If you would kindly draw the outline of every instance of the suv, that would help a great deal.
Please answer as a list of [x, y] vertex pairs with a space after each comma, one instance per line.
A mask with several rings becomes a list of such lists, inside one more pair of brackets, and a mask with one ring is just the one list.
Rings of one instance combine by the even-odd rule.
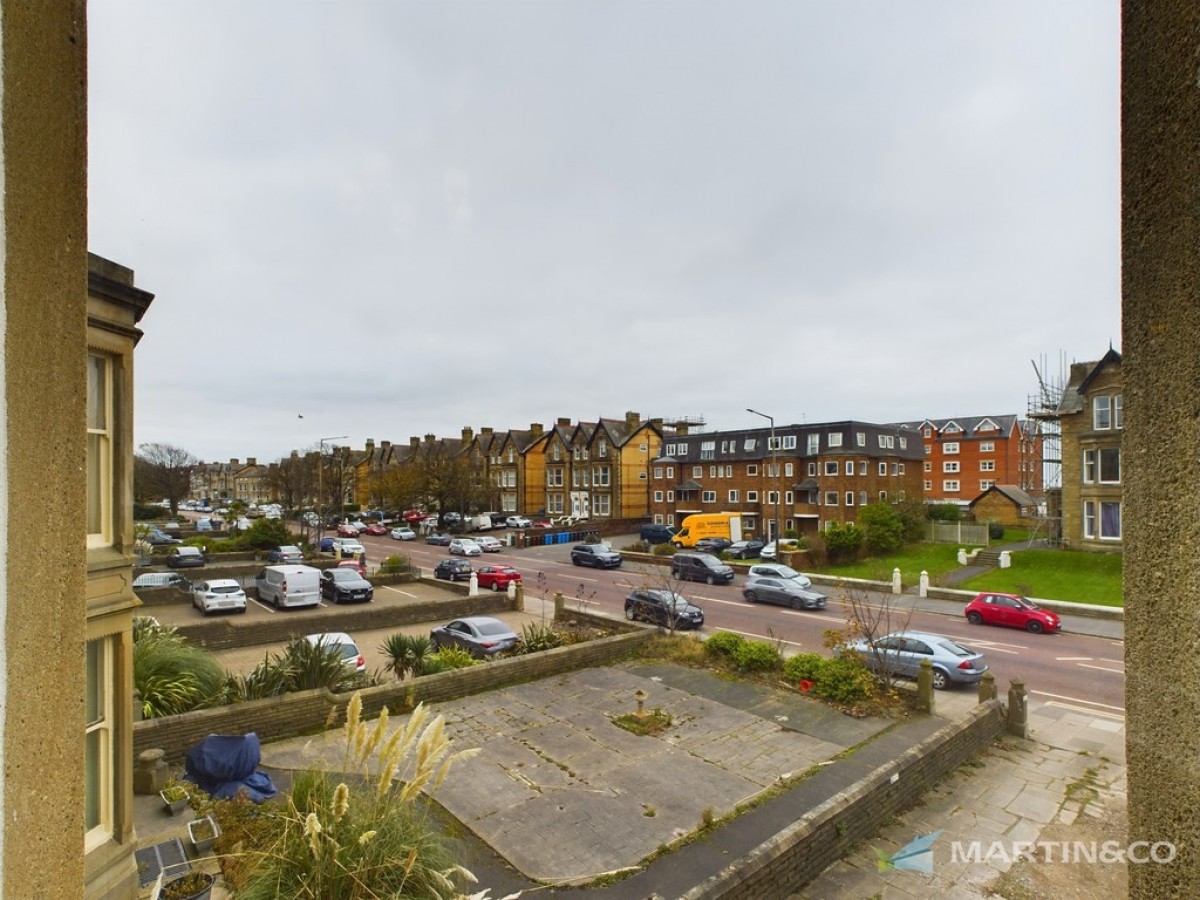
[[619, 568], [623, 560], [620, 554], [603, 544], [576, 544], [571, 551], [571, 559], [574, 565], [602, 568]]
[[718, 583], [728, 584], [734, 580], [734, 573], [731, 567], [722, 563], [713, 555], [702, 553], [677, 553], [672, 558], [672, 576], [682, 580], [701, 581], [710, 585]]
[[674, 525], [659, 524], [646, 524], [641, 526], [640, 535], [640, 539], [650, 544], [659, 544], [668, 542], [679, 531]]

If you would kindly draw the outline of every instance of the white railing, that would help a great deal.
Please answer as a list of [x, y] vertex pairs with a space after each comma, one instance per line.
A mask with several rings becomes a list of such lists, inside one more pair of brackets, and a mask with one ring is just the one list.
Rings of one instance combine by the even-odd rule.
[[930, 522], [927, 540], [932, 542], [984, 547], [989, 546], [988, 528], [986, 524], [982, 525], [957, 522]]

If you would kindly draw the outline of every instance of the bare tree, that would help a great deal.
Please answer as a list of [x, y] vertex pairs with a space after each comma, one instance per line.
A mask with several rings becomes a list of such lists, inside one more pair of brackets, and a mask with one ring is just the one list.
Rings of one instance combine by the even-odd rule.
[[199, 463], [198, 459], [187, 450], [169, 444], [149, 443], [140, 445], [135, 462], [135, 472], [145, 479], [145, 484], [136, 487], [134, 492], [146, 498], [158, 497], [168, 499], [171, 515], [177, 514], [179, 501], [189, 494], [192, 469]]
[[641, 618], [653, 621], [673, 636], [680, 626], [687, 602], [682, 593], [683, 580], [675, 576], [673, 566], [668, 565], [644, 564], [631, 569], [632, 580], [618, 583], [630, 588], [630, 595], [642, 593], [651, 595], [648, 603], [639, 603], [636, 597], [626, 597], [625, 616], [631, 620]]
[[272, 494], [288, 509], [297, 509], [315, 496], [317, 488], [317, 464], [315, 452], [293, 452], [289, 457], [279, 460], [269, 471], [267, 482]]
[[873, 600], [865, 590], [839, 582], [838, 598], [842, 605], [846, 623], [843, 629], [830, 629], [825, 632], [825, 645], [833, 650], [842, 647], [851, 641], [865, 640], [871, 660], [870, 665], [886, 689], [891, 690], [897, 676], [896, 657], [878, 644], [880, 640], [891, 633], [908, 630], [914, 607], [901, 608], [896, 603], [896, 595], [889, 593], [880, 594], [878, 600]]

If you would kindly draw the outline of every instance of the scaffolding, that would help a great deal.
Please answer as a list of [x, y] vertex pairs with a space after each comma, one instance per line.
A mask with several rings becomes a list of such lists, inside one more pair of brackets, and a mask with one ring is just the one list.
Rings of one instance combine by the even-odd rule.
[[1044, 539], [1053, 546], [1061, 545], [1062, 440], [1060, 408], [1067, 381], [1067, 366], [1065, 354], [1060, 352], [1058, 373], [1049, 373], [1045, 355], [1039, 361], [1031, 361], [1038, 381], [1038, 391], [1028, 397], [1027, 412], [1028, 438], [1038, 450], [1035, 463], [1041, 476], [1042, 497], [1038, 503], [1029, 543]]

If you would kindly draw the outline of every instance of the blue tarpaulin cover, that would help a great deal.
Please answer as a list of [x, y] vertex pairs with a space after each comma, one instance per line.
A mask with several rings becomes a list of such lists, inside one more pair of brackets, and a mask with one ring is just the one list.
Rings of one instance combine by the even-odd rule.
[[267, 773], [256, 770], [261, 758], [260, 742], [255, 732], [244, 735], [209, 735], [187, 752], [185, 763], [186, 779], [196, 784], [212, 796], [219, 798], [232, 798], [243, 789], [252, 801], [260, 803], [276, 794], [277, 790]]

